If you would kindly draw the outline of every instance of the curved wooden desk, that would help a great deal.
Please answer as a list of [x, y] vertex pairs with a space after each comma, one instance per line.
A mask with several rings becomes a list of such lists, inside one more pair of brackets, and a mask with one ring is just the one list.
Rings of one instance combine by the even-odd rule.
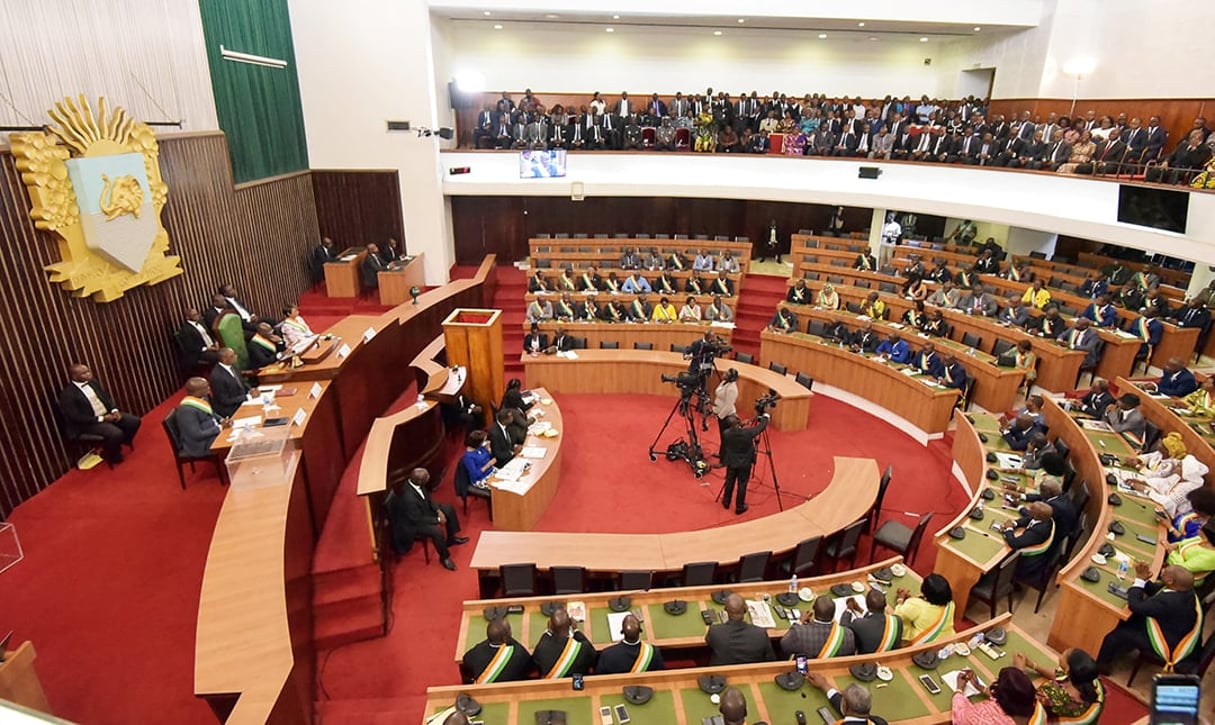
[[[1087, 480], [1091, 496], [1088, 508], [1091, 534], [1086, 544], [1077, 548], [1072, 560], [1061, 570], [1056, 580], [1060, 588], [1060, 598], [1048, 639], [1053, 648], [1079, 647], [1091, 652], [1097, 652], [1105, 635], [1117, 624], [1129, 616], [1125, 601], [1108, 592], [1108, 584], [1117, 581], [1117, 563], [1112, 560], [1105, 565], [1097, 565], [1089, 560], [1107, 540], [1108, 527], [1112, 521], [1120, 521], [1128, 532], [1112, 542], [1118, 552], [1152, 563], [1153, 570], [1158, 571], [1165, 554], [1160, 544], [1147, 544], [1136, 539], [1138, 533], [1159, 541], [1164, 531], [1153, 513], [1154, 506], [1149, 499], [1123, 492], [1119, 494], [1124, 504], [1118, 507], [1107, 504], [1109, 489], [1105, 482], [1105, 469], [1098, 454], [1109, 453], [1122, 457], [1134, 455], [1135, 451], [1122, 437], [1116, 434], [1085, 429], [1070, 415], [1049, 399], [1044, 410], [1051, 432], [1066, 440], [1071, 450], [1069, 458], [1077, 473], [1075, 486]], [[1090, 584], [1079, 577], [1090, 565], [1096, 567], [1100, 574], [1100, 581]], [[1129, 579], [1120, 584], [1128, 587]]]
[[560, 407], [544, 387], [532, 387], [532, 391], [541, 399], [527, 413], [537, 419], [537, 424], [548, 423], [559, 435], [553, 438], [541, 437], [529, 434], [524, 445], [526, 454], [528, 448], [537, 448], [544, 452], [541, 458], [531, 460], [531, 468], [515, 482], [502, 481], [496, 473], [490, 477], [494, 529], [510, 531], [528, 531], [533, 529], [556, 495], [561, 471], [561, 450], [565, 427]]
[[811, 374], [817, 381], [853, 394], [893, 413], [930, 436], [942, 434], [946, 429], [959, 394], [957, 390], [935, 387], [901, 373], [892, 365], [880, 362], [803, 333], [779, 334], [766, 331], [761, 334], [761, 359], [784, 364], [790, 369]]
[[[728, 341], [733, 338], [734, 326], [712, 326], [708, 323], [645, 323], [561, 322], [551, 321], [540, 324], [540, 328], [551, 340], [559, 327], [565, 329], [568, 335], [587, 339], [587, 350], [598, 350], [602, 342], [616, 342], [620, 350], [632, 350], [635, 343], [649, 343], [655, 352], [668, 352], [671, 345], [686, 346], [703, 337], [706, 330], [712, 329], [714, 333]], [[523, 328], [525, 332], [531, 328], [525, 321]], [[577, 350], [580, 357], [584, 350]]]
[[[576, 351], [577, 360], [547, 355], [522, 357], [529, 385], [542, 386], [555, 393], [632, 393], [675, 396], [680, 392], [675, 384], [661, 381], [661, 375], [673, 375], [687, 370], [688, 362], [682, 355], [665, 351], [580, 349]], [[779, 404], [771, 413], [771, 424], [778, 430], [794, 431], [806, 429], [812, 393], [789, 377], [758, 366], [723, 359], [716, 362], [719, 373], [734, 367], [739, 373], [739, 389], [738, 408], [742, 412], [740, 417], [746, 417], [751, 403], [770, 389], [776, 390], [781, 396]], [[715, 375], [710, 385], [710, 395], [716, 382]]]
[[[281, 475], [252, 475], [238, 469], [219, 514], [203, 574], [196, 635], [194, 689], [226, 723], [310, 722], [315, 695], [311, 602], [311, 563], [320, 527], [346, 464], [378, 414], [415, 379], [408, 365], [441, 332], [440, 323], [456, 306], [477, 306], [493, 295], [495, 257], [489, 256], [473, 278], [456, 281], [420, 296], [418, 305], [404, 304], [380, 316], [352, 318], [334, 327], [351, 344], [351, 353], [339, 359], [336, 352], [298, 369], [281, 371], [281, 382], [290, 382], [305, 396], [313, 380], [332, 380], [316, 405], [332, 405], [338, 424], [329, 441], [311, 440], [314, 431], [333, 430], [310, 420]], [[362, 333], [370, 326], [378, 332], [370, 341], [362, 341]]]
[[484, 597], [496, 590], [499, 566], [515, 563], [535, 563], [540, 571], [557, 566], [583, 566], [592, 574], [611, 576], [621, 571], [648, 570], [659, 576], [679, 573], [685, 564], [703, 561], [715, 561], [728, 566], [751, 552], [772, 551], [775, 555], [793, 550], [800, 541], [815, 536], [829, 536], [864, 516], [876, 498], [879, 474], [876, 462], [871, 459], [834, 457], [834, 476], [827, 488], [811, 500], [776, 514], [735, 524], [697, 531], [647, 535], [615, 534], [557, 533], [486, 531], [479, 538], [470, 566], [478, 571]]
[[[1171, 406], [1179, 403], [1174, 399], [1164, 400], [1156, 398], [1132, 381], [1119, 377], [1113, 384], [1120, 393], [1133, 392], [1141, 398], [1140, 410], [1144, 417], [1158, 427], [1163, 435], [1172, 432], [1180, 433], [1188, 453], [1193, 455], [1211, 470], [1215, 472], [1215, 433], [1210, 424], [1212, 419], [1175, 412]], [[1207, 476], [1209, 482], [1215, 479], [1210, 471]]]
[[[470, 693], [483, 707], [484, 721], [509, 725], [533, 725], [536, 710], [565, 710], [571, 723], [593, 723], [600, 707], [623, 703], [622, 686], [642, 685], [654, 688], [654, 696], [646, 705], [626, 705], [634, 723], [701, 723], [703, 718], [718, 714], [718, 707], [697, 687], [697, 678], [707, 674], [720, 674], [747, 697], [750, 722], [794, 723], [794, 711], [802, 711], [810, 722], [817, 722], [817, 709], [828, 705], [825, 694], [807, 685], [787, 693], [773, 682], [774, 676], [792, 669], [788, 660], [757, 664], [670, 670], [633, 674], [586, 676], [584, 691], [572, 692], [569, 678], [525, 681], [490, 685], [429, 687], [424, 715], [430, 715], [452, 705], [459, 693]], [[872, 697], [872, 712], [895, 724], [926, 725], [949, 722], [952, 692], [940, 682], [942, 673], [961, 667], [971, 667], [987, 683], [1019, 653], [1036, 662], [1054, 662], [1058, 656], [1012, 623], [1007, 614], [971, 629], [958, 632], [955, 636], [883, 654], [879, 662], [892, 670], [895, 678], [888, 684], [876, 682], [867, 685]], [[963, 642], [998, 625], [1008, 631], [1004, 657], [994, 661], [978, 651], [965, 658], [956, 655], [930, 674], [942, 691], [932, 696], [916, 678], [925, 672], [911, 662], [917, 652], [938, 649], [949, 642]], [[876, 659], [871, 655], [808, 661], [809, 670], [823, 674], [834, 688], [841, 689], [854, 682], [847, 669], [853, 665]]]

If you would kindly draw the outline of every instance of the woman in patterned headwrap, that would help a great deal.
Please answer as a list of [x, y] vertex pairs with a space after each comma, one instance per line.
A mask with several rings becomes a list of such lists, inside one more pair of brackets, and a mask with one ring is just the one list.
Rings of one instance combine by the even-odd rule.
[[1204, 484], [1203, 478], [1208, 471], [1208, 467], [1186, 451], [1186, 447], [1179, 433], [1171, 432], [1159, 441], [1153, 451], [1139, 456], [1140, 468], [1140, 478], [1129, 480], [1128, 484], [1137, 491], [1145, 494], [1162, 507], [1171, 519], [1188, 504], [1187, 494]]

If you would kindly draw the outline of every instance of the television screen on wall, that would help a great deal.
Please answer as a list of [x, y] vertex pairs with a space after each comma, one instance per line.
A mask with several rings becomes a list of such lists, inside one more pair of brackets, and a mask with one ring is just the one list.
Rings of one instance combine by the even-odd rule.
[[552, 150], [529, 150], [521, 151], [519, 155], [519, 175], [521, 179], [538, 178], [554, 178], [566, 176], [566, 151], [562, 148]]
[[1117, 218], [1119, 222], [1184, 234], [1186, 232], [1188, 217], [1189, 192], [1177, 190], [1126, 185], [1120, 185]]

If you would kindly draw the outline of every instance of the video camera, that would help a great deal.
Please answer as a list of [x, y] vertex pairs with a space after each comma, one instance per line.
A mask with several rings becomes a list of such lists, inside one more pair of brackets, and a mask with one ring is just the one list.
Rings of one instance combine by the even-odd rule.
[[660, 376], [663, 382], [675, 383], [680, 389], [693, 389], [698, 385], [701, 375], [694, 373], [685, 371], [674, 375], [670, 375], [664, 374]]
[[774, 409], [781, 397], [775, 389], [769, 388], [768, 393], [756, 399], [755, 404], [756, 415], [758, 416], [763, 414], [769, 410]]

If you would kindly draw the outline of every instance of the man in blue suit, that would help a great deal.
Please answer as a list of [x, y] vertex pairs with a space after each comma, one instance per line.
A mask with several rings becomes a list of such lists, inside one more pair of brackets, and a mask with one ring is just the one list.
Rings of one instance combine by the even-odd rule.
[[938, 382], [948, 388], [963, 390], [969, 379], [968, 373], [954, 355], [950, 354], [945, 356], [941, 373], [937, 378]]
[[1026, 413], [1022, 413], [1001, 433], [1012, 450], [1023, 451], [1027, 448], [1030, 440], [1034, 434], [1042, 430], [1032, 416]]
[[1118, 319], [1117, 310], [1110, 302], [1107, 294], [1102, 294], [1095, 298], [1094, 302], [1089, 304], [1082, 313], [1082, 316], [1094, 322], [1101, 327], [1116, 327]]
[[893, 362], [903, 364], [908, 363], [911, 359], [911, 350], [909, 345], [901, 339], [900, 335], [896, 333], [892, 333], [889, 337], [878, 346], [876, 350], [876, 355], [886, 357]]
[[1145, 383], [1144, 387], [1149, 390], [1154, 389], [1161, 394], [1176, 398], [1181, 398], [1186, 396], [1198, 389], [1198, 384], [1192, 372], [1186, 368], [1184, 360], [1178, 357], [1174, 357], [1169, 359], [1163, 367], [1161, 379], [1156, 383]]
[[221, 417], [215, 413], [211, 406], [209, 398], [211, 391], [208, 381], [201, 377], [192, 377], [185, 384], [186, 396], [176, 409], [175, 418], [179, 434], [179, 453], [184, 456], [200, 458], [210, 454], [210, 447], [222, 429]]
[[915, 354], [912, 359], [912, 366], [918, 371], [935, 378], [939, 378], [943, 371], [943, 365], [940, 355], [936, 353], [934, 344], [930, 342], [925, 342], [920, 352]]

